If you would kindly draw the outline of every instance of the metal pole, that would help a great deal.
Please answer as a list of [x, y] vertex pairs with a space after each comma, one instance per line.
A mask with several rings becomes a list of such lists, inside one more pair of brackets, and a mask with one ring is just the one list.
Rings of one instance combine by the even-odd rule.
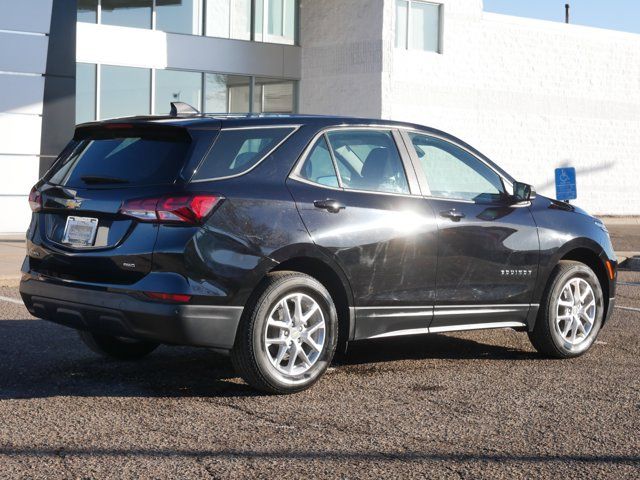
[[568, 24], [570, 23], [570, 5], [571, 4], [567, 3], [565, 5], [565, 23]]

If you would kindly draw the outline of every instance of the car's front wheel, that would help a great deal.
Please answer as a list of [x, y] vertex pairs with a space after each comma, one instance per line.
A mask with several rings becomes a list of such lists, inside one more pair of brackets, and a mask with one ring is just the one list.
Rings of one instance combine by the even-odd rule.
[[561, 261], [552, 272], [543, 302], [542, 302], [534, 330], [529, 333], [529, 338], [536, 349], [543, 354], [557, 358], [566, 358], [579, 356], [587, 351], [595, 341], [603, 321], [604, 301], [602, 290], [597, 277], [589, 267], [579, 262], [571, 261]]
[[98, 354], [106, 357], [121, 360], [136, 360], [145, 357], [157, 348], [158, 344], [139, 340], [89, 332], [87, 331], [78, 331], [79, 335], [81, 339], [89, 349]]
[[297, 392], [308, 388], [320, 378], [332, 361], [336, 346], [338, 329], [336, 308], [329, 293], [321, 283], [312, 277], [298, 272], [273, 272], [263, 281], [246, 307], [231, 356], [233, 364], [240, 375], [253, 387], [266, 392], [280, 394]]

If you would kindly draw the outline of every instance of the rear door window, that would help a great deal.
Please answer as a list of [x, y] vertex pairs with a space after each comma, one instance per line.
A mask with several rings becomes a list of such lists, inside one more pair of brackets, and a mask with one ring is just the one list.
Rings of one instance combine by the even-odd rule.
[[394, 193], [409, 194], [409, 186], [400, 155], [391, 131], [385, 130], [344, 130], [330, 131], [327, 135], [337, 163], [342, 186], [347, 189]]
[[79, 141], [73, 150], [56, 165], [48, 179], [49, 183], [58, 185], [78, 188], [98, 186], [141, 186], [174, 183], [184, 163], [191, 145], [190, 141], [167, 141], [137, 137], [126, 137], [124, 138], [88, 139]]
[[283, 128], [259, 128], [222, 130], [209, 153], [198, 168], [192, 180], [211, 180], [235, 176], [245, 173], [254, 167], [266, 156], [271, 152], [295, 130], [290, 127]]

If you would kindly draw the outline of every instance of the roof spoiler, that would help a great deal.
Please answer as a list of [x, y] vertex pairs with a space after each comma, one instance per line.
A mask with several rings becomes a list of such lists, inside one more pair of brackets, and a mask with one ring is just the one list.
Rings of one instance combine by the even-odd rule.
[[185, 116], [194, 115], [198, 115], [202, 113], [192, 106], [184, 102], [171, 102], [171, 106], [170, 115], [172, 117]]
[[191, 137], [187, 129], [180, 126], [148, 122], [132, 121], [128, 123], [126, 119], [122, 122], [97, 122], [80, 125], [76, 128], [73, 139], [77, 141], [84, 140], [100, 140], [120, 138], [139, 138], [154, 139], [164, 141], [191, 141]]

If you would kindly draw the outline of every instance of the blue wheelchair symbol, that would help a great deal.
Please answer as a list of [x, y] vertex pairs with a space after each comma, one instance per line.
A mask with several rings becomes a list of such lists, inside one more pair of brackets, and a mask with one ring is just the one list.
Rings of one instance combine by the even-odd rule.
[[555, 170], [555, 175], [556, 197], [559, 200], [572, 200], [577, 198], [576, 177], [576, 173], [575, 168], [571, 167], [559, 168]]

